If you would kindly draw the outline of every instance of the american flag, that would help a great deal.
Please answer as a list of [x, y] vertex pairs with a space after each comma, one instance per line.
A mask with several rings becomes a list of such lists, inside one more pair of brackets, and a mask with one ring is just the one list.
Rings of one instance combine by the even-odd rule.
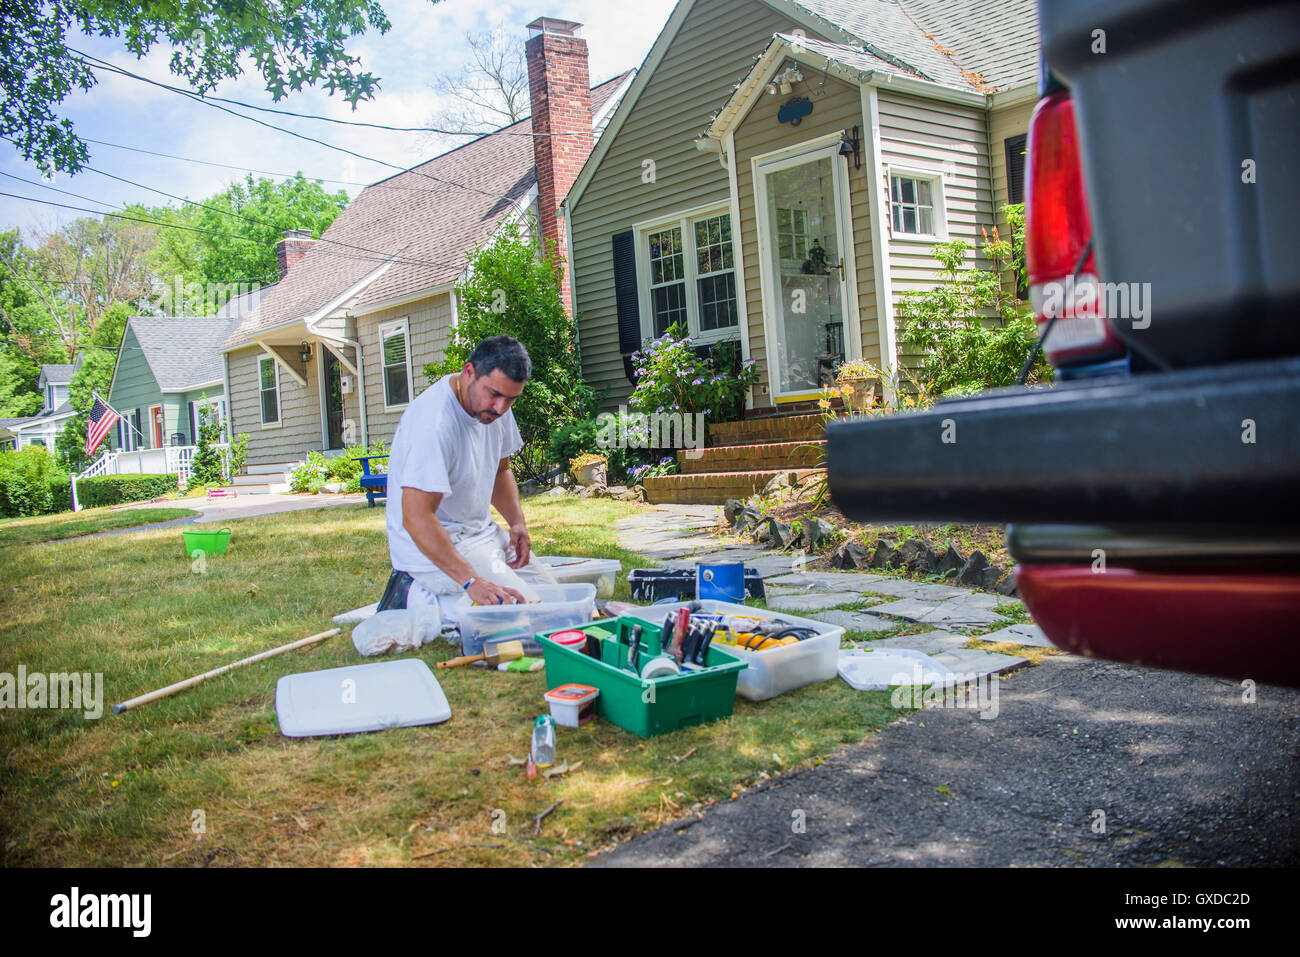
[[90, 456], [103, 440], [114, 424], [119, 420], [120, 416], [107, 405], [103, 400], [96, 396], [89, 414], [87, 431], [86, 454]]

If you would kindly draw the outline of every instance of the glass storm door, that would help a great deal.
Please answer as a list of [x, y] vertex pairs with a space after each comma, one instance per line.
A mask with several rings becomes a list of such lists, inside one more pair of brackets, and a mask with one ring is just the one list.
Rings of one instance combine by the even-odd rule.
[[837, 164], [844, 165], [833, 148], [759, 165], [760, 214], [764, 219], [765, 313], [768, 317], [768, 353], [770, 382], [773, 398], [806, 396], [833, 382], [835, 370], [845, 356], [845, 291], [841, 214], [844, 187]]
[[324, 359], [324, 387], [326, 391], [325, 398], [328, 450], [343, 449], [344, 412], [340, 362], [330, 350], [322, 348]]

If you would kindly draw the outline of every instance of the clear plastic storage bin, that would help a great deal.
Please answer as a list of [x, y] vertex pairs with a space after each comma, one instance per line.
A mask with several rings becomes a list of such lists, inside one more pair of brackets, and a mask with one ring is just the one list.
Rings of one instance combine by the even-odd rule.
[[586, 625], [591, 622], [595, 604], [596, 586], [588, 583], [534, 586], [542, 600], [536, 603], [489, 605], [474, 605], [468, 595], [462, 595], [457, 605], [457, 614], [461, 635], [462, 654], [471, 655], [482, 653], [484, 639], [532, 639], [536, 633], [553, 631], [560, 628]]
[[613, 597], [616, 578], [622, 568], [620, 560], [609, 559], [554, 556], [535, 556], [534, 560], [548, 566], [557, 583], [564, 584], [583, 582], [596, 586], [596, 598], [608, 599]]
[[[701, 614], [730, 614], [788, 621], [794, 626], [812, 628], [818, 635], [799, 642], [758, 651], [750, 651], [738, 646], [718, 643], [713, 645], [749, 664], [739, 676], [737, 694], [751, 701], [765, 700], [794, 689], [834, 678], [838, 673], [838, 657], [844, 629], [828, 623], [770, 610], [712, 600], [704, 600], [697, 603]], [[688, 603], [665, 603], [652, 606], [633, 613], [660, 622], [669, 614]]]

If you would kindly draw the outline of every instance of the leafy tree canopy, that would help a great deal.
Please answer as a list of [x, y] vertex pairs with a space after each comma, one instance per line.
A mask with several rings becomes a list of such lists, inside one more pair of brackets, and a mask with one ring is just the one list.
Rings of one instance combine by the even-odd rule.
[[[176, 229], [161, 229], [152, 260], [161, 280], [166, 284], [179, 277], [184, 281], [209, 284], [245, 281], [271, 284], [279, 278], [275, 246], [287, 229], [307, 229], [318, 239], [350, 201], [345, 191], [327, 192], [320, 181], [308, 180], [301, 172], [280, 182], [249, 175], [217, 194], [202, 201], [202, 206], [186, 205], [179, 209], [166, 208], [156, 211], [151, 218], [208, 232], [199, 233]], [[190, 303], [185, 309], [172, 309], [175, 313], [205, 314], [207, 310]]]
[[130, 53], [142, 58], [159, 44], [172, 47], [170, 70], [199, 94], [213, 90], [222, 80], [243, 74], [240, 58], [251, 58], [275, 101], [307, 87], [321, 86], [332, 94], [338, 92], [355, 107], [359, 101], [372, 98], [378, 87], [378, 78], [360, 69], [360, 59], [345, 52], [345, 42], [370, 28], [385, 33], [391, 26], [378, 0], [178, 0], [135, 2], [116, 0], [5, 0], [0, 28], [0, 135], [13, 141], [22, 155], [45, 171], [76, 172], [88, 163], [89, 150], [57, 108], [76, 88], [88, 92], [96, 83], [95, 68], [76, 52], [77, 34], [121, 37]]

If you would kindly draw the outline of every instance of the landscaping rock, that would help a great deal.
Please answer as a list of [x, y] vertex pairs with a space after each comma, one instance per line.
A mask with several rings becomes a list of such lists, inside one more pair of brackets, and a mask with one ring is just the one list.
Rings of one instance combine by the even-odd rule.
[[799, 545], [805, 549], [810, 551], [816, 548], [827, 539], [835, 535], [839, 532], [833, 524], [819, 518], [805, 521], [802, 527], [799, 541]]
[[648, 503], [648, 493], [644, 486], [637, 484], [639, 485], [632, 486], [629, 491], [635, 494], [635, 500], [644, 503]]
[[781, 472], [776, 475], [766, 483], [761, 493], [765, 497], [776, 494], [797, 484], [797, 473], [793, 472]]
[[932, 548], [923, 542], [913, 539], [903, 543], [898, 550], [902, 563], [912, 572], [922, 574], [931, 574], [938, 561], [938, 557]]
[[790, 525], [777, 521], [774, 517], [768, 516], [755, 526], [753, 536], [755, 542], [768, 545], [775, 548], [786, 548], [794, 536]]
[[561, 497], [568, 494], [565, 488], [557, 486], [548, 490], [542, 494], [548, 497]]
[[1010, 597], [1018, 597], [1018, 591], [1016, 578], [1014, 573], [1007, 573], [1005, 577], [996, 585], [995, 590], [998, 594]]
[[737, 531], [747, 532], [756, 526], [763, 518], [762, 514], [754, 506], [744, 506], [737, 515], [733, 525]]
[[973, 587], [979, 587], [981, 572], [990, 567], [986, 557], [981, 551], [975, 550], [961, 569], [957, 576], [957, 584]]
[[980, 570], [979, 575], [978, 587], [987, 591], [994, 591], [1005, 574], [1003, 570], [991, 565]]
[[944, 578], [957, 576], [966, 561], [956, 549], [950, 544], [944, 555], [940, 558], [935, 566], [934, 572]]
[[854, 570], [869, 567], [869, 556], [866, 548], [860, 544], [853, 542], [848, 542], [843, 544], [832, 553], [831, 562], [832, 566], [837, 568]]
[[735, 525], [737, 517], [745, 508], [744, 503], [739, 500], [733, 499], [728, 499], [724, 505], [723, 510], [724, 519], [728, 525]]
[[869, 562], [869, 567], [880, 568], [894, 567], [904, 564], [900, 551], [882, 540], [878, 542]]

